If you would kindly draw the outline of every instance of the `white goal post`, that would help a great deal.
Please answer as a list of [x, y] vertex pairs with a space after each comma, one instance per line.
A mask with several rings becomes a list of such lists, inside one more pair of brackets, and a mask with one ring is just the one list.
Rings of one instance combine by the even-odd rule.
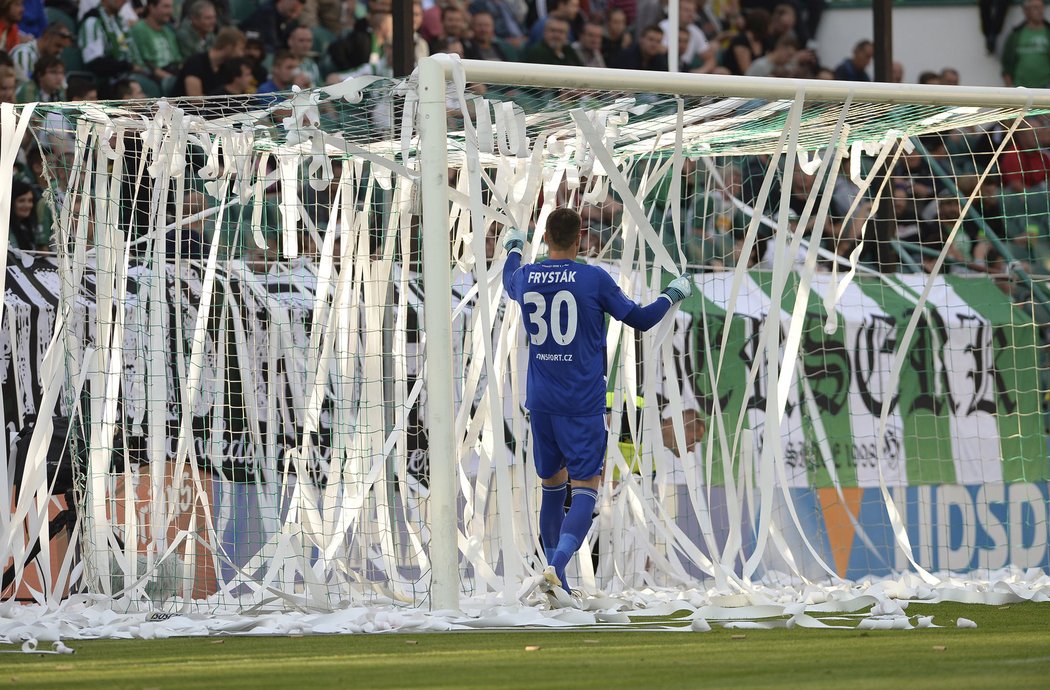
[[[971, 117], [983, 110], [995, 110], [999, 119], [1017, 118], [1034, 109], [1050, 109], [1050, 91], [908, 84], [856, 83], [703, 75], [502, 63], [493, 61], [463, 60], [443, 54], [424, 59], [419, 66], [421, 190], [425, 211], [423, 220], [425, 251], [428, 256], [426, 282], [440, 285], [451, 279], [444, 266], [448, 265], [449, 217], [439, 210], [448, 206], [448, 184], [444, 171], [450, 166], [444, 112], [468, 84], [500, 85], [623, 92], [639, 92], [716, 98], [755, 98], [763, 101], [826, 102], [840, 104], [926, 104], [948, 107]], [[456, 461], [454, 429], [440, 412], [454, 406], [450, 370], [431, 366], [428, 370], [432, 486], [454, 496]], [[457, 574], [459, 547], [451, 530], [459, 520], [454, 502], [442, 500], [432, 505], [433, 602], [441, 608], [456, 608], [459, 589]], [[452, 361], [447, 333], [452, 323], [442, 315], [450, 313], [444, 290], [426, 290], [428, 345], [431, 361]], [[910, 549], [906, 531], [883, 482], [882, 488], [900, 549]], [[774, 448], [772, 462], [784, 462], [775, 424], [766, 426], [765, 448]], [[923, 123], [932, 130], [953, 119], [947, 116]], [[438, 400], [433, 392], [446, 390], [450, 397]], [[767, 344], [767, 353], [774, 353], [780, 343]], [[467, 127], [464, 134], [469, 148], [472, 134]], [[990, 119], [987, 115], [974, 117], [973, 122]], [[924, 569], [912, 560], [911, 565], [925, 573]], [[929, 288], [918, 301], [924, 303]], [[447, 571], [438, 573], [439, 562]], [[673, 122], [666, 129], [674, 133]], [[880, 433], [885, 434], [885, 418]], [[545, 142], [533, 141], [540, 148]]]
[[[1050, 590], [1050, 403], [1050, 261], [1050, 196], [1024, 166], [1050, 144], [1050, 91], [767, 79], [478, 62], [438, 54], [405, 80], [360, 77], [320, 89], [257, 97], [0, 106], [3, 131], [30, 132], [36, 145], [26, 167], [41, 195], [53, 252], [13, 249], [0, 257], [1, 425], [18, 436], [0, 466], [13, 469], [0, 492], [0, 564], [6, 569], [2, 596], [82, 620], [107, 621], [116, 606], [138, 627], [145, 612], [200, 614], [200, 629], [221, 631], [223, 616], [316, 615], [317, 632], [431, 625], [419, 610], [451, 612], [440, 621], [553, 615], [534, 587], [545, 563], [536, 521], [539, 493], [524, 399], [527, 359], [521, 314], [502, 292], [503, 235], [513, 226], [528, 234], [525, 260], [542, 260], [544, 220], [559, 205], [579, 209], [586, 222], [581, 259], [603, 266], [629, 297], [645, 304], [680, 272], [693, 279], [693, 294], [650, 333], [608, 324], [608, 452], [594, 527], [566, 573], [600, 607], [709, 606], [849, 600], [871, 585], [907, 599], [963, 590], [996, 601], [1019, 588]], [[11, 181], [20, 142], [0, 141], [0, 175]], [[69, 449], [70, 491], [55, 491], [55, 461]], [[16, 206], [5, 181], [0, 190], [0, 228]]]

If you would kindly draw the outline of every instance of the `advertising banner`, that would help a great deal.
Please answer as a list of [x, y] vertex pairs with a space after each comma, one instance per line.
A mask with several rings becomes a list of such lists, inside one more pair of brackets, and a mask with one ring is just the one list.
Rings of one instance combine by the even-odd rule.
[[[906, 569], [909, 564], [895, 542], [879, 487], [884, 481], [906, 527], [916, 562], [932, 570], [1047, 566], [1047, 489], [1050, 473], [1044, 419], [1038, 334], [1034, 321], [986, 276], [935, 277], [926, 304], [918, 307], [928, 276], [856, 276], [835, 305], [836, 329], [826, 329], [825, 298], [835, 287], [829, 274], [816, 274], [803, 317], [798, 360], [780, 429], [787, 485], [776, 501], [791, 501], [805, 537], [840, 576], [854, 578]], [[200, 377], [203, 386], [192, 408], [192, 460], [207, 473], [206, 490], [224, 554], [237, 566], [248, 562], [279, 527], [281, 474], [306, 471], [323, 487], [337, 457], [368, 466], [386, 461], [383, 431], [398, 420], [396, 406], [383, 403], [382, 378], [400, 376], [409, 391], [420, 374], [422, 288], [413, 275], [403, 298], [399, 279], [388, 306], [376, 310], [361, 306], [362, 329], [347, 336], [330, 360], [314, 436], [298, 466], [285, 465], [289, 450], [300, 447], [312, 385], [310, 337], [317, 274], [305, 261], [278, 272], [250, 272], [242, 266], [220, 270], [207, 317]], [[713, 448], [712, 466], [703, 481], [714, 543], [725, 545], [725, 467], [739, 468], [740, 453], [760, 454], [768, 381], [759, 339], [771, 310], [779, 307], [782, 329], [790, 331], [798, 277], [792, 275], [779, 306], [773, 304], [770, 274], [750, 271], [734, 298], [732, 273], [697, 273], [695, 294], [683, 303], [673, 341], [703, 418], [721, 408], [731, 455], [722, 457], [718, 426], [708, 422], [703, 448]], [[152, 296], [153, 271], [131, 266], [124, 309], [121, 393], [113, 443], [114, 473], [129, 463], [137, 474], [157, 459], [174, 460], [201, 284], [201, 270], [187, 263], [179, 274], [167, 269], [160, 303]], [[9, 259], [4, 321], [0, 326], [0, 388], [3, 392], [3, 420], [9, 436], [37, 411], [41, 361], [53, 334], [60, 284], [54, 260], [17, 255]], [[408, 447], [398, 449], [408, 475], [426, 484], [427, 448], [417, 403], [402, 412]], [[95, 345], [93, 274], [89, 269], [71, 323], [70, 341], [82, 354]], [[149, 496], [136, 487], [136, 529], [165, 536], [202, 518], [191, 501], [170, 512], [163, 527], [147, 520]], [[389, 362], [361, 358], [362, 339], [380, 323], [406, 323]], [[676, 522], [698, 544], [704, 544], [685, 486], [677, 486]], [[197, 591], [213, 592], [216, 578], [229, 578], [228, 566], [197, 557]], [[457, 357], [478, 347], [461, 317], [455, 330]], [[893, 359], [917, 310], [917, 326], [903, 353], [899, 376], [892, 378]], [[150, 413], [163, 410], [164, 441], [150, 438]], [[791, 546], [795, 524], [784, 519], [784, 542]], [[753, 525], [745, 518], [743, 554]], [[69, 399], [62, 395], [58, 414], [68, 414]], [[471, 286], [458, 284], [455, 305]], [[758, 363], [758, 376], [748, 385], [748, 371]], [[82, 400], [93, 396], [90, 377]], [[399, 303], [409, 312], [398, 318]]]

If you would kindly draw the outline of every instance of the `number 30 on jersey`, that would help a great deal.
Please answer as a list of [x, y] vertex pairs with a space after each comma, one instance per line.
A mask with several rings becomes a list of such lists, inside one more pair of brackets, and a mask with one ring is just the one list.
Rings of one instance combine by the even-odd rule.
[[[578, 311], [574, 294], [567, 290], [562, 290], [555, 293], [551, 301], [550, 313], [548, 316], [546, 302], [543, 295], [537, 292], [524, 292], [523, 301], [532, 309], [527, 309], [529, 321], [536, 327], [536, 332], [530, 336], [531, 344], [538, 346], [543, 345], [550, 335], [558, 345], [564, 346], [570, 344], [576, 335]], [[562, 324], [563, 309], [566, 315], [564, 330]]]

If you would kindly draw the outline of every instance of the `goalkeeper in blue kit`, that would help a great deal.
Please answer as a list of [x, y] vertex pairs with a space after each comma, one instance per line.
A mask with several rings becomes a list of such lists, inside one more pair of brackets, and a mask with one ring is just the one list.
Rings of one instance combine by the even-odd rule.
[[[533, 438], [535, 465], [543, 487], [539, 521], [547, 564], [543, 577], [549, 586], [566, 588], [565, 568], [590, 529], [606, 452], [606, 314], [638, 330], [648, 330], [657, 324], [671, 307], [691, 294], [690, 280], [683, 275], [673, 280], [654, 302], [643, 307], [628, 298], [603, 268], [575, 262], [581, 241], [581, 216], [569, 208], [558, 208], [549, 214], [543, 239], [549, 248], [548, 258], [537, 263], [521, 265], [525, 236], [520, 230], [510, 229], [503, 242], [508, 255], [503, 271], [503, 284], [508, 295], [520, 305], [529, 342], [526, 401]], [[570, 480], [573, 500], [567, 513], [564, 508]]]

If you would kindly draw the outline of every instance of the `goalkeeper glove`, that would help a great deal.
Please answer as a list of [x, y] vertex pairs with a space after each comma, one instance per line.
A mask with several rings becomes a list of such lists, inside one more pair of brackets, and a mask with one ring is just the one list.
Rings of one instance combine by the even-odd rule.
[[516, 228], [511, 228], [504, 237], [503, 246], [508, 253], [516, 251], [520, 253], [523, 251], [525, 241], [525, 237], [524, 233]]
[[692, 290], [690, 277], [683, 275], [671, 281], [661, 294], [669, 300], [673, 305], [683, 300], [691, 294]]

